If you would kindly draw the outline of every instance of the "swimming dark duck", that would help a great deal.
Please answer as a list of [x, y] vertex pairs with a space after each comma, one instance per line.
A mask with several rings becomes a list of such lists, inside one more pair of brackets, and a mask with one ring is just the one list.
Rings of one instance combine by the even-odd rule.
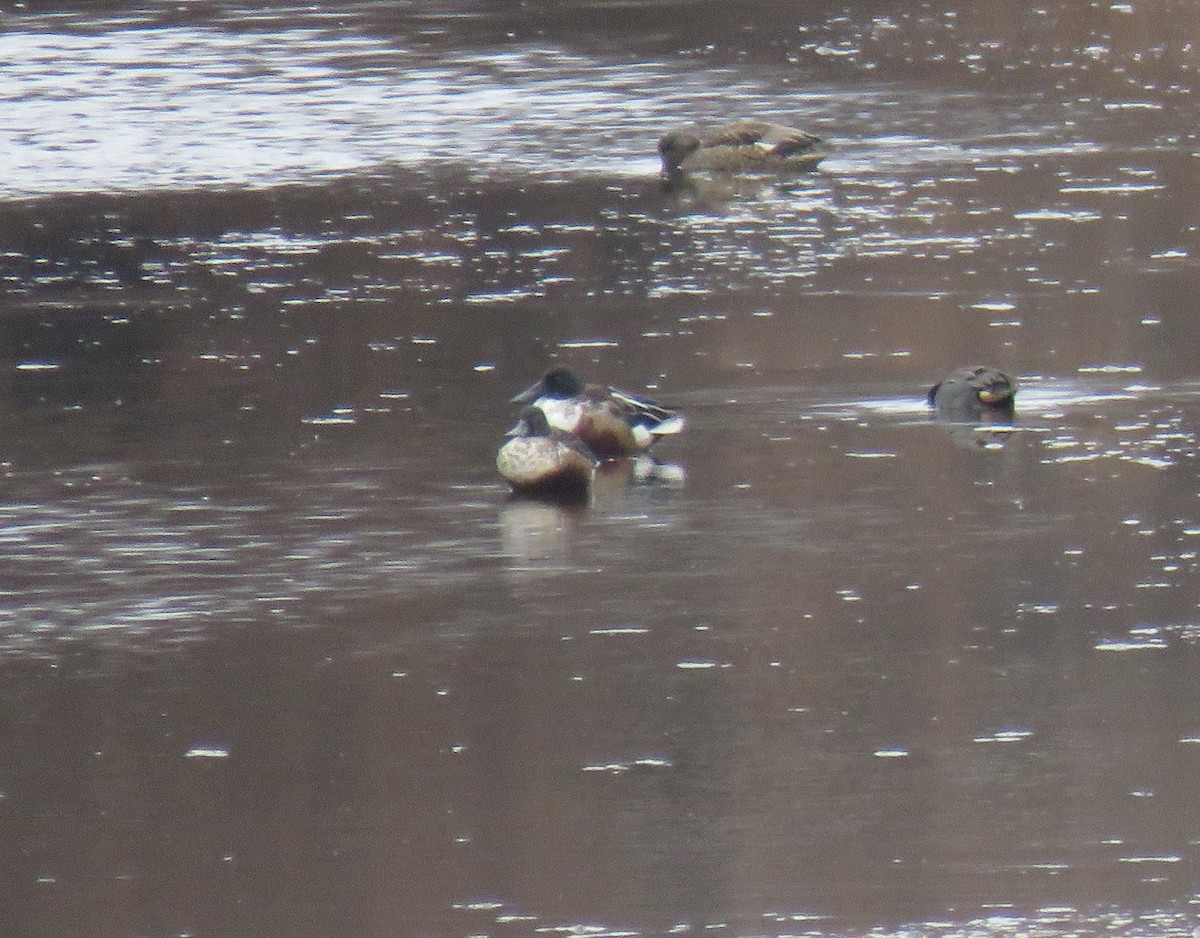
[[704, 137], [686, 129], [672, 130], [662, 137], [658, 146], [664, 174], [669, 177], [695, 171], [711, 171], [733, 173], [765, 173], [798, 172], [812, 169], [832, 150], [822, 138], [795, 128], [760, 120], [746, 120], [727, 125]]
[[984, 415], [1003, 416], [1011, 418], [1014, 408], [1014, 399], [1018, 386], [1016, 380], [1008, 375], [993, 368], [982, 366], [970, 366], [956, 370], [930, 389], [927, 397], [929, 405], [936, 408], [940, 415], [960, 419], [976, 419]]

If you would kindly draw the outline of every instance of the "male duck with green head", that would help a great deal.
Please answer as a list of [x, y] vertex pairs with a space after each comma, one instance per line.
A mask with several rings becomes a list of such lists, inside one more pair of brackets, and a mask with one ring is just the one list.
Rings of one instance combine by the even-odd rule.
[[632, 395], [609, 386], [585, 385], [575, 373], [566, 367], [558, 366], [547, 371], [540, 380], [513, 398], [512, 402], [530, 405], [543, 412], [550, 426], [579, 438], [599, 459], [611, 459], [635, 455], [645, 451], [660, 437], [680, 433], [685, 425], [684, 417], [677, 411], [647, 399]]

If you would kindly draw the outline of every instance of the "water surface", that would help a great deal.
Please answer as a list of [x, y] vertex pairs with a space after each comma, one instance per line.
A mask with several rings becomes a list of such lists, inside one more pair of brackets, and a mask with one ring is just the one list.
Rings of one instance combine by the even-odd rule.
[[[0, 488], [0, 833], [5, 933], [96, 935], [1191, 935], [1196, 925], [1200, 496], [1197, 481], [1195, 78], [1194, 9], [1172, 3], [970, 4], [474, 4], [26, 6], [9, 15], [0, 44], [0, 316]], [[644, 484], [611, 467], [583, 508], [510, 500], [492, 465], [518, 391], [554, 362], [682, 406], [691, 425], [658, 451], [685, 478]], [[664, 126], [750, 113], [796, 122], [834, 140], [837, 156], [800, 178], [663, 189], [653, 149]], [[924, 390], [952, 368], [978, 360], [1001, 366], [1023, 382], [1013, 427], [943, 424], [926, 412]]]

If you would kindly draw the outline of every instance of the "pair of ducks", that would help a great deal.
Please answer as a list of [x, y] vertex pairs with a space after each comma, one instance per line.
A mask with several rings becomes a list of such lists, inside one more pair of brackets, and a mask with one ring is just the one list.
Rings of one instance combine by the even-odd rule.
[[685, 426], [685, 418], [676, 410], [609, 386], [585, 385], [572, 370], [560, 366], [547, 371], [537, 383], [512, 398], [512, 402], [525, 405], [518, 422], [497, 455], [497, 468], [517, 493], [575, 496], [586, 495], [599, 463], [643, 454], [662, 436], [678, 434]]
[[[526, 406], [496, 458], [497, 471], [510, 483], [514, 493], [566, 497], [586, 497], [599, 462], [644, 454], [660, 437], [680, 433], [686, 421], [679, 411], [608, 386], [586, 385], [570, 369], [558, 366], [545, 373], [539, 381], [511, 399]], [[927, 401], [945, 419], [977, 420], [984, 416], [1011, 422], [1017, 382], [1005, 373], [983, 365], [958, 369], [928, 390]]]

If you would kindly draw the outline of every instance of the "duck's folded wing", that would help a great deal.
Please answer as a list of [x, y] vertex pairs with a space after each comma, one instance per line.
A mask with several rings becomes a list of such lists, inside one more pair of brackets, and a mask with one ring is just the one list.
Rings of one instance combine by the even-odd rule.
[[769, 122], [754, 120], [746, 120], [727, 125], [715, 131], [704, 140], [704, 146], [708, 147], [725, 146], [746, 146], [765, 143], [765, 137], [771, 130], [772, 126]]
[[798, 129], [788, 128], [778, 128], [781, 132], [777, 135], [769, 134], [764, 137], [764, 142], [772, 147], [772, 152], [781, 157], [807, 153], [823, 143], [822, 138]]
[[630, 422], [644, 426], [657, 436], [679, 432], [683, 429], [684, 419], [677, 411], [647, 399], [634, 396], [615, 388], [610, 388], [609, 393], [611, 398], [619, 404]]

